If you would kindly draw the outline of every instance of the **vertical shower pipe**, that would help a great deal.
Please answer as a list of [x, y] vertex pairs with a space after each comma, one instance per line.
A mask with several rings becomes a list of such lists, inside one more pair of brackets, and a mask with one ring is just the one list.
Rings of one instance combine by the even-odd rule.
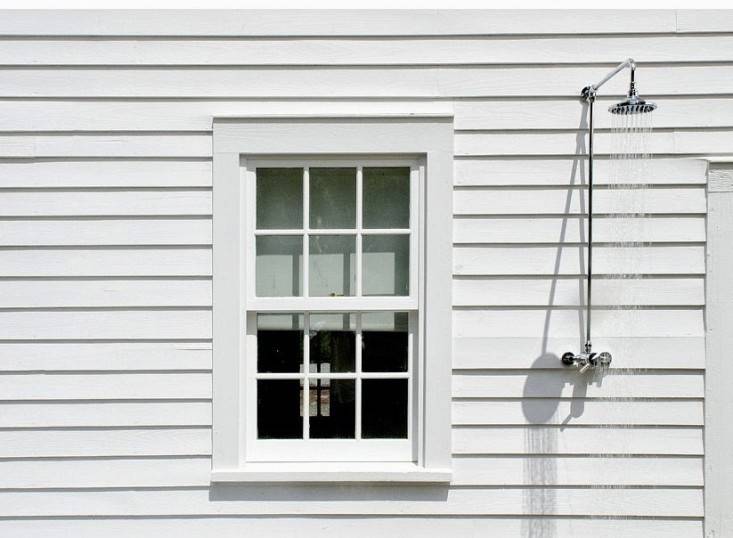
[[589, 153], [588, 158], [588, 217], [587, 282], [586, 315], [586, 340], [584, 348], [586, 353], [590, 353], [592, 348], [591, 337], [591, 315], [592, 293], [592, 263], [593, 241], [593, 168], [594, 110], [594, 105], [596, 93], [594, 91], [589, 93], [587, 100], [589, 104], [589, 134], [588, 149]]
[[593, 243], [593, 198], [594, 176], [594, 105], [598, 89], [626, 67], [630, 67], [630, 85], [627, 100], [612, 107], [608, 110], [613, 113], [628, 113], [632, 114], [651, 111], [657, 108], [655, 104], [646, 102], [640, 99], [636, 93], [635, 84], [635, 72], [636, 66], [634, 60], [629, 58], [617, 66], [596, 84], [584, 87], [581, 92], [581, 96], [588, 103], [589, 121], [588, 162], [588, 231], [587, 250], [588, 254], [586, 292], [586, 339], [583, 353], [566, 352], [561, 356], [562, 364], [580, 366], [582, 371], [592, 366], [609, 366], [612, 360], [611, 354], [607, 352], [597, 354], [592, 352], [592, 336], [591, 332], [592, 324], [592, 282], [593, 272], [592, 265]]
[[597, 90], [613, 77], [626, 67], [630, 67], [630, 80], [629, 97], [635, 95], [635, 72], [636, 66], [633, 58], [628, 58], [609, 73], [600, 81], [594, 85], [587, 86], [582, 90], [581, 94], [586, 100], [589, 106], [589, 130], [588, 153], [588, 255], [586, 301], [586, 339], [584, 350], [586, 354], [590, 354], [592, 349], [591, 334], [592, 279], [593, 223], [593, 193], [594, 151], [593, 147], [594, 139], [594, 103], [596, 98]]

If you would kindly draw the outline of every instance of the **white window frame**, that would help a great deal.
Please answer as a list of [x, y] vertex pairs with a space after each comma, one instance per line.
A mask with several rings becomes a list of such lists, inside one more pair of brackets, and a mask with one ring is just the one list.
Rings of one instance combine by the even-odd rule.
[[[395, 117], [288, 117], [220, 118], [214, 119], [213, 261], [213, 435], [212, 482], [272, 481], [421, 482], [450, 481], [451, 282], [452, 274], [452, 168], [453, 124], [450, 115]], [[410, 253], [418, 252], [418, 263], [410, 267], [410, 296], [371, 298], [367, 301], [354, 297], [303, 299], [303, 310], [335, 309], [346, 312], [372, 310], [417, 310], [416, 325], [417, 345], [412, 363], [414, 427], [409, 427], [410, 461], [392, 457], [395, 452], [388, 448], [370, 458], [325, 452], [325, 461], [295, 461], [284, 448], [284, 461], [264, 462], [253, 441], [251, 413], [253, 403], [248, 390], [255, 361], [252, 339], [256, 340], [247, 312], [293, 311], [293, 298], [256, 298], [247, 291], [254, 288], [253, 273], [254, 255], [249, 246], [252, 195], [251, 162], [275, 157], [302, 160], [355, 163], [361, 156], [368, 165], [408, 158], [415, 171], [420, 193], [417, 230], [422, 238], [411, 242]], [[394, 307], [402, 302], [406, 308]]]
[[[245, 360], [247, 384], [244, 411], [248, 462], [328, 461], [337, 462], [358, 461], [415, 462], [419, 448], [416, 442], [418, 400], [415, 382], [420, 370], [416, 345], [420, 302], [419, 297], [420, 205], [424, 182], [424, 166], [418, 158], [383, 157], [375, 159], [361, 156], [324, 158], [284, 157], [241, 157], [245, 194], [244, 242], [246, 273], [255, 276], [255, 240], [257, 235], [274, 235], [303, 236], [302, 280], [302, 297], [256, 297], [256, 278], [249, 278], [246, 284], [246, 357], [257, 357], [257, 313], [304, 313], [304, 341], [309, 339], [308, 322], [309, 313], [355, 313], [392, 311], [409, 313], [408, 348], [408, 372], [393, 372], [385, 375], [360, 372], [361, 340], [361, 323], [356, 324], [356, 379], [379, 378], [406, 378], [408, 382], [408, 426], [406, 439], [361, 439], [360, 384], [356, 385], [356, 402], [355, 439], [308, 439], [308, 416], [303, 417], [305, 439], [257, 439], [257, 410], [256, 379], [308, 379], [307, 374], [258, 374], [255, 360]], [[356, 295], [341, 297], [309, 297], [309, 256], [308, 239], [311, 234], [326, 235], [340, 235], [356, 233]], [[409, 234], [409, 296], [361, 296], [362, 280], [361, 240], [363, 233], [376, 235]], [[362, 227], [362, 187], [363, 169], [370, 167], [404, 167], [410, 169], [409, 229], [366, 229]], [[309, 169], [317, 167], [341, 167], [356, 168], [356, 224], [354, 229], [311, 229], [309, 221]], [[261, 168], [300, 168], [304, 169], [303, 192], [303, 228], [256, 230], [256, 169]], [[304, 359], [308, 364], [309, 346], [304, 343]], [[331, 374], [333, 378], [351, 378], [352, 374]]]

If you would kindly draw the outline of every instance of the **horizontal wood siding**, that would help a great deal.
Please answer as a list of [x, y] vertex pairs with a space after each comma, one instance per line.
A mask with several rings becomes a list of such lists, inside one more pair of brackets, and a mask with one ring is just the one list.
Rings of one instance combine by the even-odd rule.
[[[673, 538], [703, 536], [703, 456], [706, 158], [733, 154], [733, 20], [729, 13], [687, 12], [400, 12], [102, 13], [17, 11], [0, 17], [0, 424], [0, 534], [10, 537], [251, 536], [374, 536], [380, 533], [412, 535]], [[212, 117], [282, 114], [400, 114], [436, 112], [455, 115], [452, 438], [454, 479], [450, 487], [211, 486]], [[598, 99], [597, 176], [594, 266], [595, 346], [614, 352], [614, 368], [604, 376], [583, 376], [563, 369], [557, 356], [580, 347], [587, 234], [586, 113], [577, 92], [629, 55], [639, 60], [639, 91], [659, 104], [649, 148], [657, 155], [640, 177], [628, 177], [623, 188], [610, 188], [612, 133], [607, 108], [625, 91], [625, 75], [611, 81]]]

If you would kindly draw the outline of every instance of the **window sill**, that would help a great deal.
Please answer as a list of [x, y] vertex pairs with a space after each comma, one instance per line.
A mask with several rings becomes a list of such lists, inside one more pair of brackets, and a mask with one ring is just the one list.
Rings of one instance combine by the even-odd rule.
[[211, 483], [272, 482], [286, 483], [300, 482], [349, 483], [447, 483], [451, 481], [452, 473], [451, 469], [424, 468], [411, 463], [356, 462], [324, 463], [250, 463], [238, 469], [226, 470], [212, 470]]

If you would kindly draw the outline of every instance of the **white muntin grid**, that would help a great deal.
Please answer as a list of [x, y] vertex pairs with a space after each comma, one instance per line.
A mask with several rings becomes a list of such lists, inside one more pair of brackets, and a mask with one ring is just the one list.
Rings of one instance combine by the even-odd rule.
[[[301, 297], [256, 297], [256, 278], [249, 278], [247, 284], [247, 349], [246, 400], [246, 434], [249, 461], [369, 460], [390, 461], [413, 461], [416, 429], [415, 357], [417, 353], [419, 242], [418, 224], [421, 174], [417, 162], [411, 159], [320, 158], [316, 159], [248, 159], [244, 176], [248, 208], [245, 226], [247, 275], [255, 275], [256, 241], [257, 236], [298, 236], [302, 238]], [[256, 168], [301, 168], [303, 172], [303, 228], [263, 230], [256, 229]], [[365, 167], [410, 167], [409, 228], [363, 228], [363, 172]], [[363, 296], [363, 237], [369, 235], [405, 235], [409, 237], [408, 296]], [[356, 226], [352, 228], [310, 228], [310, 168], [323, 168], [356, 168]], [[309, 267], [310, 237], [317, 235], [355, 236], [355, 283], [353, 296], [310, 296]], [[407, 372], [364, 372], [362, 366], [362, 312], [406, 313], [408, 317]], [[303, 362], [300, 373], [261, 373], [257, 371], [257, 314], [303, 314]], [[303, 439], [257, 439], [257, 380], [271, 380], [282, 379], [299, 380], [301, 384], [303, 432]], [[407, 379], [407, 439], [364, 439], [362, 433], [363, 379]], [[313, 439], [310, 435], [310, 380], [334, 380], [338, 379], [355, 380], [355, 430], [353, 439]], [[311, 313], [353, 315], [354, 323], [355, 351], [354, 372], [312, 372], [310, 359]]]

